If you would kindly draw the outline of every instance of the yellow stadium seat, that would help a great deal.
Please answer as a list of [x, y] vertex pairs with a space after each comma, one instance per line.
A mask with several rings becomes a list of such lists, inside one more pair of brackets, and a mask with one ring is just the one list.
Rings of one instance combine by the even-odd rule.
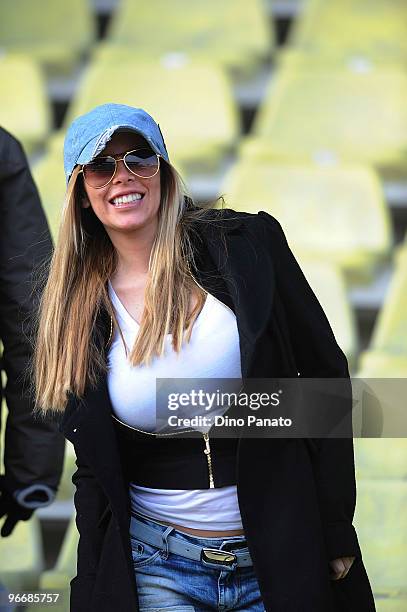
[[363, 378], [407, 378], [407, 354], [395, 354], [383, 351], [375, 350], [368, 350], [361, 353], [359, 357], [358, 371], [357, 376]]
[[367, 395], [363, 397], [363, 405], [358, 407], [359, 413], [358, 417], [360, 422], [360, 412], [363, 411], [366, 435], [397, 437], [406, 435], [406, 425], [404, 400], [407, 393], [407, 354], [392, 354], [387, 352], [370, 349], [361, 353], [359, 357], [356, 376], [357, 384], [361, 385], [360, 390], [365, 384], [369, 389]]
[[365, 54], [352, 53], [351, 51], [331, 50], [321, 53], [304, 51], [300, 48], [290, 47], [282, 47], [275, 59], [275, 67], [280, 70], [300, 73], [333, 72], [343, 71], [348, 74], [369, 73], [374, 76], [375, 71], [379, 69], [381, 71], [386, 69], [397, 70], [403, 70], [407, 65], [407, 59], [394, 58], [393, 60], [382, 56], [375, 57], [371, 57]]
[[319, 258], [317, 259], [305, 257], [300, 257], [299, 263], [304, 274], [322, 306], [326, 314], [335, 335], [337, 342], [347, 357], [350, 368], [354, 363], [356, 358], [357, 348], [356, 325], [353, 312], [350, 305], [347, 295], [345, 283], [342, 275], [336, 266]]
[[278, 218], [287, 232], [295, 254], [312, 255], [337, 264], [346, 272], [348, 282], [366, 280], [371, 277], [376, 263], [389, 253], [392, 241], [389, 215], [378, 178], [373, 171], [366, 167], [352, 166], [321, 166], [310, 164], [278, 164], [267, 158], [268, 150], [256, 147], [242, 149], [241, 159], [231, 170], [225, 182], [223, 191], [231, 208], [253, 212], [265, 210]]
[[381, 593], [380, 596], [376, 596], [375, 599], [376, 612], [405, 612], [407, 609], [407, 597], [399, 596], [388, 593], [385, 594]]
[[69, 601], [69, 586], [70, 580], [76, 575], [76, 569], [77, 549], [79, 537], [75, 521], [75, 516], [73, 516], [69, 523], [55, 568], [42, 574], [40, 582], [40, 587], [44, 589], [48, 589], [52, 590], [56, 589], [61, 592], [62, 597], [65, 601]]
[[72, 480], [72, 476], [77, 468], [75, 463], [76, 457], [73, 445], [66, 439], [64, 462], [63, 471], [56, 498], [56, 501], [64, 501], [73, 499], [75, 489]]
[[407, 482], [400, 479], [395, 481], [380, 479], [363, 479], [358, 481], [358, 498], [356, 506], [354, 525], [357, 531], [367, 570], [374, 593], [391, 593], [395, 595], [405, 589], [406, 582], [407, 552], [407, 515], [403, 510], [407, 505]]
[[347, 70], [315, 70], [310, 67], [308, 71], [280, 70], [270, 85], [255, 120], [254, 133], [264, 141], [276, 158], [289, 161], [346, 162], [359, 162], [373, 164], [386, 176], [397, 176], [405, 171], [407, 140], [407, 108], [405, 101], [407, 94], [407, 74], [400, 70], [375, 70], [371, 72], [351, 73]]
[[6, 538], [0, 538], [0, 582], [4, 584], [9, 591], [14, 592], [29, 591], [36, 590], [38, 586], [38, 581], [44, 565], [40, 526], [38, 519], [35, 515], [28, 521], [19, 521], [10, 536]]
[[[66, 586], [66, 579], [69, 581], [75, 575], [76, 571], [77, 547], [79, 539], [79, 534], [77, 530], [75, 519], [75, 515], [73, 515], [70, 521], [65, 534], [61, 550], [56, 564], [55, 569], [43, 574], [41, 578], [41, 585], [45, 588], [51, 588], [51, 583], [53, 588], [57, 579], [61, 587]], [[57, 577], [57, 572], [60, 575]]]
[[42, 203], [54, 241], [56, 240], [64, 201], [66, 185], [63, 164], [63, 134], [59, 134], [51, 139], [48, 145], [47, 153], [33, 166], [32, 171], [33, 177], [39, 191]]
[[[8, 413], [7, 406], [4, 399], [3, 397], [0, 402], [0, 448], [5, 449], [5, 434], [6, 424]], [[0, 453], [0, 473], [5, 473], [4, 464], [4, 453]], [[3, 355], [3, 345], [0, 340], [0, 350]]]
[[[91, 44], [95, 36], [95, 26], [92, 15], [90, 3], [86, 0], [54, 0], [40, 3], [30, 0], [14, 0], [2, 2], [1, 7], [0, 32], [0, 44], [3, 49], [20, 52], [40, 62], [52, 72], [70, 71], [80, 56]], [[31, 92], [30, 86], [25, 85], [25, 92]]]
[[[69, 612], [70, 581], [76, 575], [76, 569], [77, 549], [79, 538], [79, 534], [77, 530], [74, 515], [71, 519], [66, 530], [61, 549], [55, 567], [51, 570], [43, 572], [40, 578], [39, 587], [39, 591], [43, 590], [49, 592], [54, 592], [59, 593], [59, 599], [51, 608], [56, 612]], [[28, 607], [28, 612], [46, 612], [50, 609], [50, 604], [42, 606], [40, 605], [33, 605]]]
[[45, 86], [45, 82], [37, 63], [28, 57], [7, 54], [0, 58], [0, 81], [3, 85], [0, 100], [0, 125], [9, 131], [21, 141], [27, 154], [31, 154], [35, 147], [44, 141], [50, 128], [51, 116]]
[[290, 41], [293, 46], [315, 56], [337, 56], [344, 53], [354, 57], [366, 57], [373, 61], [386, 62], [398, 61], [402, 58], [407, 59], [407, 6], [403, 0], [331, 0], [308, 0], [291, 33]]
[[220, 63], [225, 66], [245, 72], [252, 69], [258, 61], [269, 55], [273, 40], [273, 33], [269, 27], [262, 0], [251, 0], [250, 4], [243, 0], [208, 0], [203, 3], [186, 0], [155, 0], [154, 4], [146, 0], [122, 0], [111, 22], [108, 34], [108, 40], [111, 44], [133, 46], [133, 52], [138, 55], [156, 58], [168, 53], [180, 53]]
[[355, 438], [354, 443], [355, 455], [356, 475], [358, 480], [363, 478], [395, 480], [399, 479], [403, 480], [407, 480], [407, 439], [403, 438]]
[[405, 398], [407, 394], [407, 354], [393, 354], [369, 349], [361, 353], [359, 357], [357, 370], [354, 381], [354, 398], [359, 401], [354, 410], [354, 415], [359, 426], [363, 420], [363, 435], [370, 437], [385, 437], [394, 438], [407, 436], [407, 426], [405, 416]]
[[379, 313], [372, 336], [370, 348], [375, 351], [385, 352], [395, 356], [399, 355], [407, 357], [407, 250], [405, 246], [396, 251], [394, 272], [385, 297], [385, 301], [384, 305]]
[[73, 118], [89, 110], [95, 105], [110, 102], [123, 103], [146, 109], [158, 122], [161, 126], [171, 159], [172, 153], [187, 170], [194, 168], [214, 170], [222, 158], [234, 145], [240, 132], [237, 110], [231, 91], [230, 84], [222, 70], [213, 65], [202, 64], [189, 61], [182, 65], [170, 66], [157, 62], [138, 62], [135, 54], [134, 60], [126, 54], [127, 59], [116, 63], [94, 61], [84, 75], [74, 100], [68, 112], [65, 125], [69, 124]]

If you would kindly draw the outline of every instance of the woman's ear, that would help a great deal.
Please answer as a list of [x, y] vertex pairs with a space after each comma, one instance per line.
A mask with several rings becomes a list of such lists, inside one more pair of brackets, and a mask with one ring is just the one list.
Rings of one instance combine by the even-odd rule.
[[81, 203], [83, 208], [89, 208], [90, 206], [90, 202], [86, 194], [82, 197], [82, 201]]

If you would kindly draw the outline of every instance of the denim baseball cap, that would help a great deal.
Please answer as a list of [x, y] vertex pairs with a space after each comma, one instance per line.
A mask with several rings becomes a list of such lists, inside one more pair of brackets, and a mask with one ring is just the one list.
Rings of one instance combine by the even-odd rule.
[[121, 104], [108, 103], [96, 107], [87, 113], [76, 118], [69, 127], [64, 141], [64, 167], [67, 183], [76, 164], [84, 164], [90, 162], [104, 149], [114, 132], [121, 130], [128, 130], [133, 131], [142, 136], [156, 153], [160, 155], [169, 163], [169, 158], [164, 140], [159, 126], [151, 116], [145, 110]]

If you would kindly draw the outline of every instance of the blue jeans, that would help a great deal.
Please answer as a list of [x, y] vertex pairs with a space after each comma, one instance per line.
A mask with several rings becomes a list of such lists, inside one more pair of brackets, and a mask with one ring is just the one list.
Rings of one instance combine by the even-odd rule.
[[[232, 569], [226, 566], [210, 567], [199, 561], [192, 560], [170, 552], [166, 558], [166, 552], [131, 536], [132, 555], [138, 594], [140, 612], [203, 612], [214, 611], [265, 612], [256, 576], [252, 566]], [[217, 538], [196, 537], [174, 529], [168, 535], [190, 543], [211, 548], [219, 548], [223, 542], [233, 540], [243, 540], [244, 536], [232, 536]], [[163, 532], [169, 528], [153, 520], [137, 515], [138, 519], [150, 526]], [[239, 552], [247, 552], [247, 549], [240, 549]]]
[[11, 612], [16, 609], [14, 604], [12, 604], [8, 603], [8, 591], [4, 585], [0, 582], [0, 612]]

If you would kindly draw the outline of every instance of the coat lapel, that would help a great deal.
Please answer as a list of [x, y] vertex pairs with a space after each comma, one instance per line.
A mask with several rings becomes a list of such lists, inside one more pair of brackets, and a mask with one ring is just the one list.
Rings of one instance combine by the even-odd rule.
[[[270, 320], [274, 291], [274, 272], [270, 254], [255, 234], [246, 229], [250, 222], [244, 227], [240, 216], [237, 221], [229, 220], [222, 225], [209, 223], [204, 225], [201, 230], [204, 244], [217, 272], [223, 279], [234, 307], [239, 335], [241, 355], [242, 378], [250, 376], [253, 355], [256, 347], [256, 343], [263, 333]], [[200, 275], [199, 282], [210, 292], [215, 293], [210, 286], [205, 286], [204, 276]]]

